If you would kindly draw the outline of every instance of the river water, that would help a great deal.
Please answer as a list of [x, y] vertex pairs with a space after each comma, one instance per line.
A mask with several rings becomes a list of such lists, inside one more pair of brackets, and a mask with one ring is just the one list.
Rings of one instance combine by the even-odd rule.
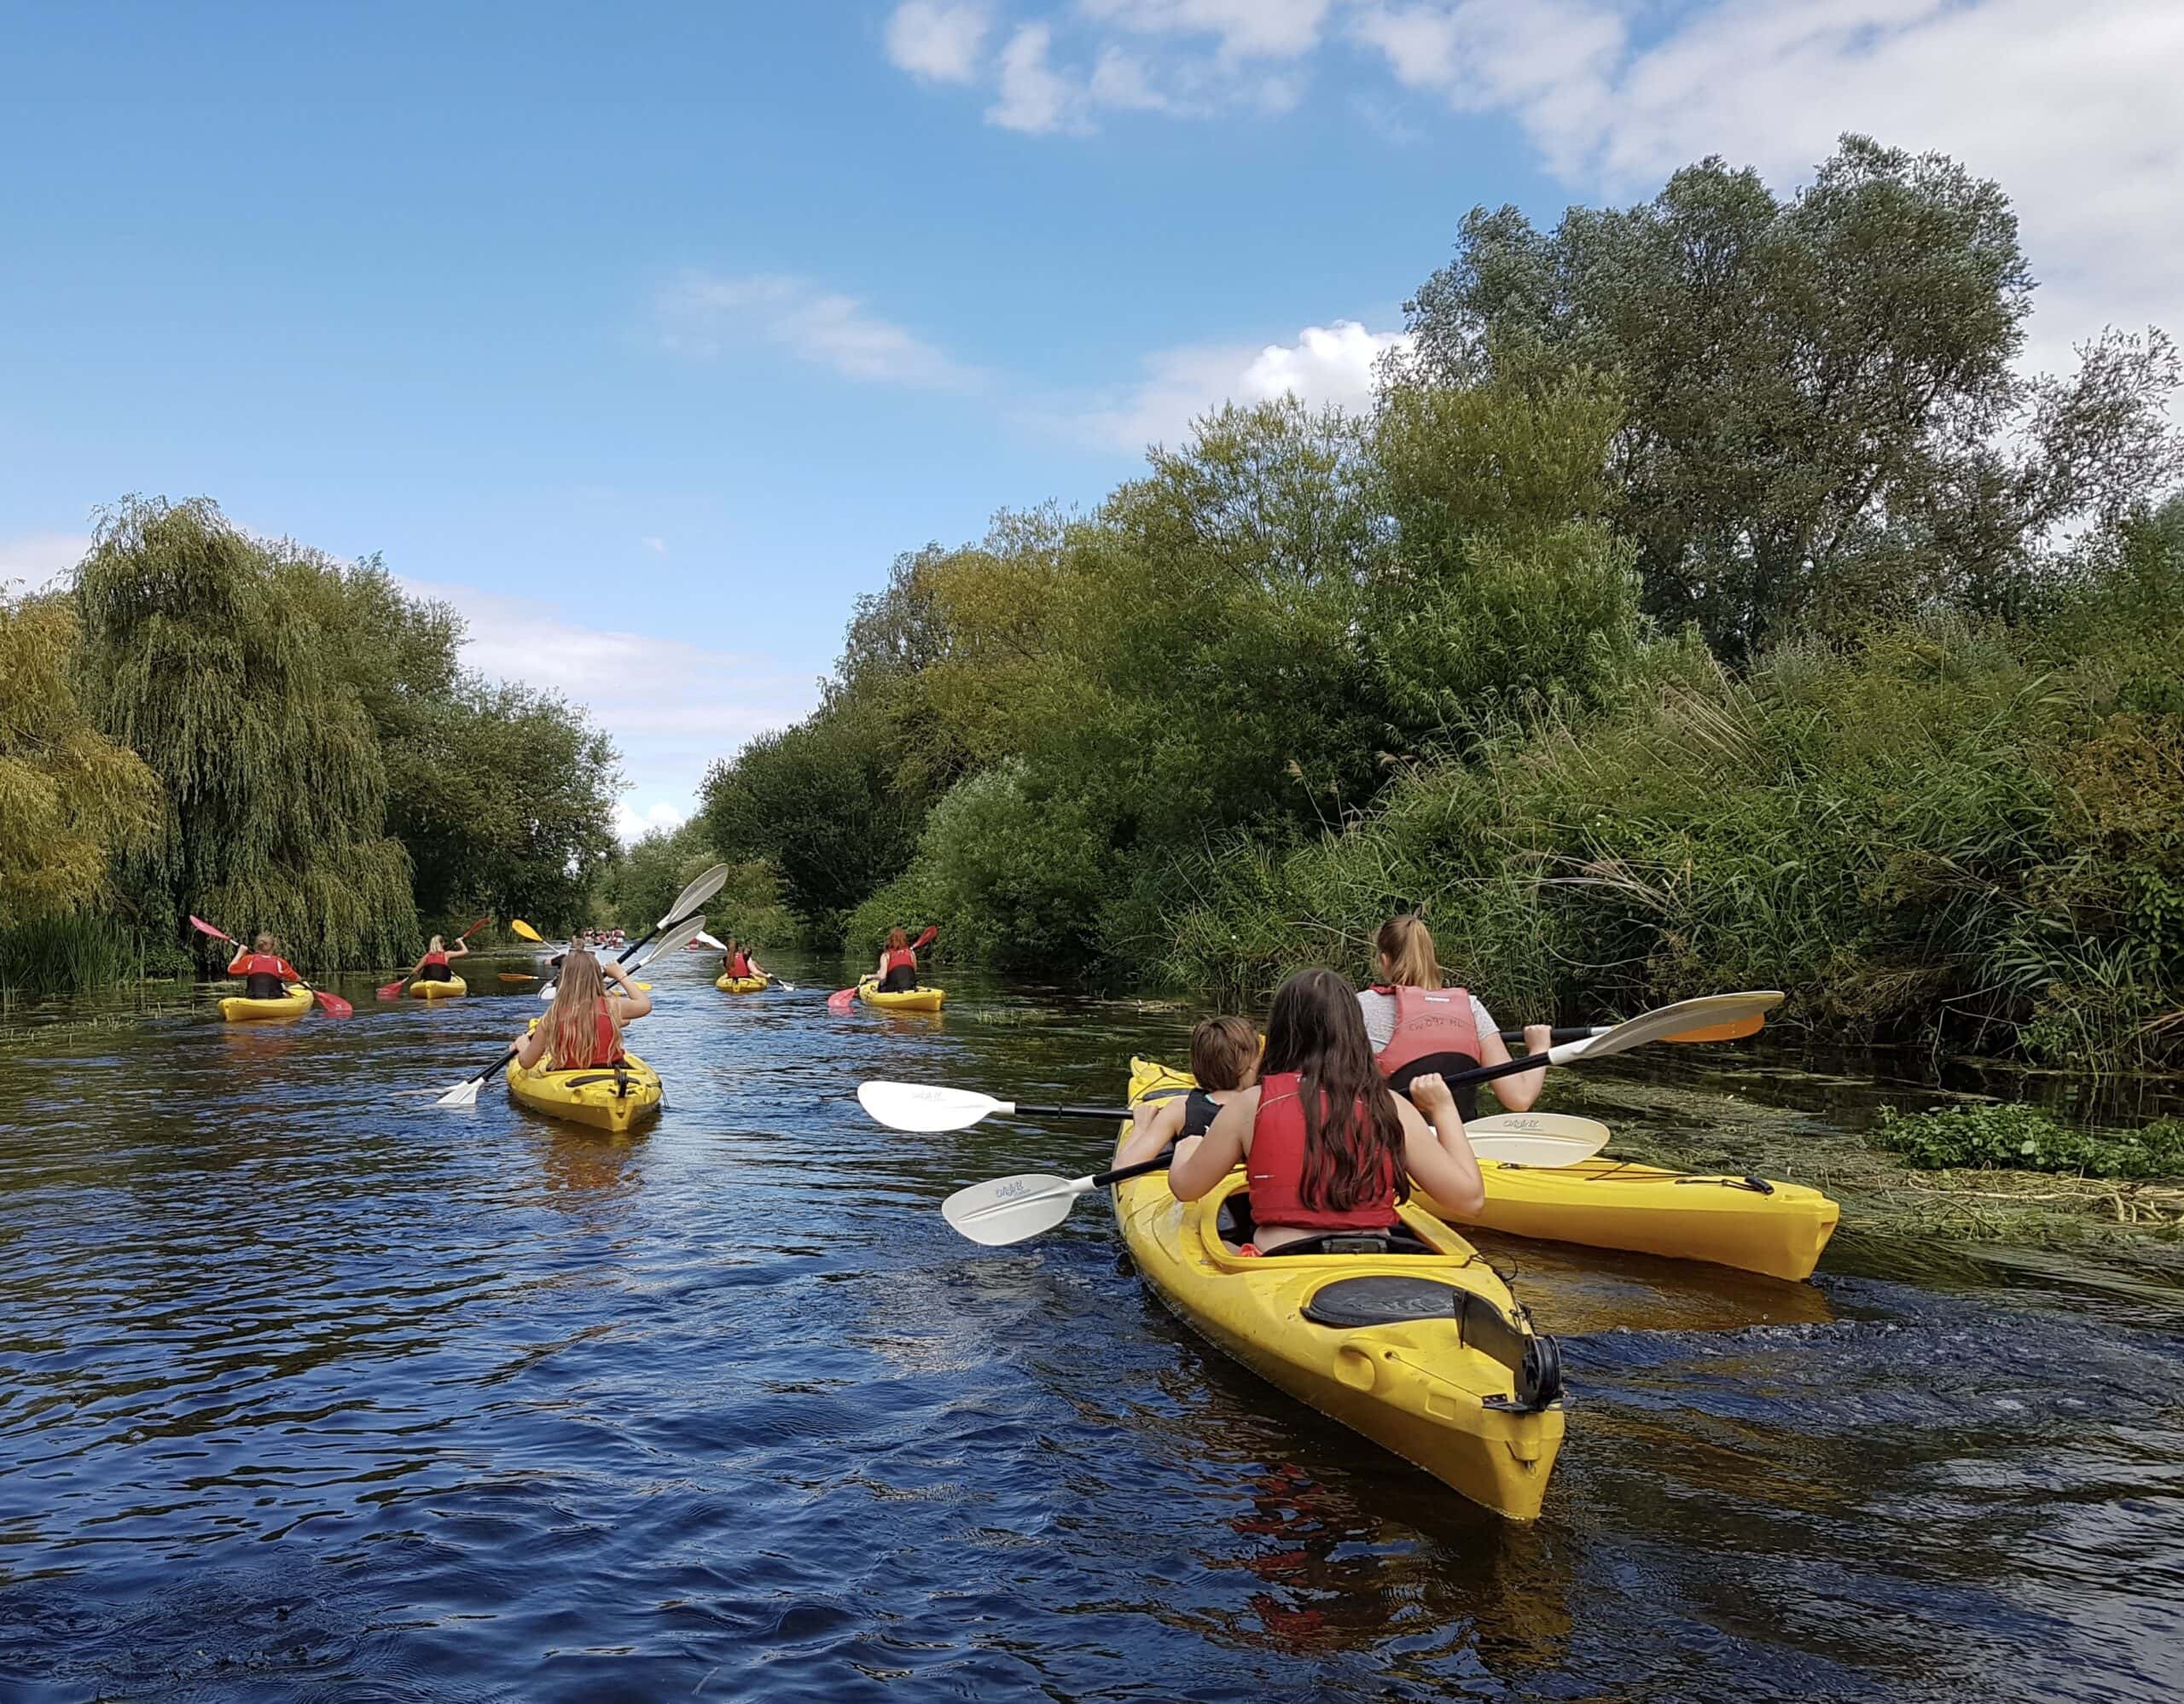
[[[891, 1135], [850, 1098], [865, 1076], [948, 1082], [1028, 1101], [1115, 1101], [1130, 1051], [1180, 1056], [1188, 1015], [1179, 1007], [1041, 996], [961, 975], [942, 1019], [828, 1015], [821, 966], [802, 995], [719, 996], [697, 957], [660, 972], [660, 1010], [632, 1034], [669, 1083], [668, 1111], [634, 1141], [558, 1126], [510, 1106], [497, 1083], [466, 1113], [430, 1103], [537, 1008], [481, 971], [485, 998], [358, 1008], [352, 1020], [226, 1026], [210, 1005], [131, 1024], [20, 1022], [0, 1040], [13, 1087], [0, 1102], [0, 1696], [9, 1700], [737, 1699], [2174, 1700], [2184, 1685], [2184, 1326], [2173, 1292], [2062, 1262], [2012, 1271], [1844, 1230], [1814, 1284], [1793, 1287], [1716, 1269], [1480, 1239], [1566, 1356], [1570, 1432], [1541, 1522], [1507, 1526], [1208, 1352], [1118, 1267], [1118, 1238], [1098, 1197], [1043, 1240], [986, 1251], [956, 1239], [936, 1209], [958, 1183], [1015, 1170], [1095, 1170], [1110, 1132], [992, 1122], [951, 1137]], [[1744, 1047], [1666, 1050], [1560, 1073], [1543, 1104], [1641, 1126], [1719, 1115], [1726, 1157], [1755, 1104], [1827, 1136], [1842, 1096]]]

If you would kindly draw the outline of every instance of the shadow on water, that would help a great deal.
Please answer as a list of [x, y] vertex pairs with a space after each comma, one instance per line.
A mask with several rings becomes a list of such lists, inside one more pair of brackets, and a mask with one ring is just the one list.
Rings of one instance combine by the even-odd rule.
[[[1568, 1358], [1571, 1432], [1540, 1523], [1507, 1526], [1210, 1352], [1116, 1265], [1119, 1243], [1096, 1199], [1035, 1243], [979, 1251], [954, 1239], [935, 1209], [958, 1183], [1016, 1170], [1093, 1170], [1112, 1131], [995, 1121], [947, 1137], [906, 1137], [873, 1126], [849, 1096], [866, 1076], [950, 1082], [1025, 1100], [1116, 1101], [1130, 1050], [1179, 1056], [1191, 1013], [1174, 1003], [1095, 999], [950, 974], [944, 1015], [828, 1014], [837, 965], [787, 964], [803, 993], [727, 997], [696, 955], [660, 973], [661, 1010], [638, 1032], [670, 1094], [652, 1129], [619, 1141], [512, 1108], [496, 1082], [468, 1112], [431, 1104], [538, 1009], [531, 987], [490, 980], [463, 1002], [369, 1003], [349, 1021], [223, 1026], [196, 998], [124, 1024], [50, 1009], [0, 1035], [0, 1064], [37, 1089], [0, 1108], [0, 1695], [11, 1700], [729, 1698], [2156, 1700], [2177, 1695], [2184, 1597], [2184, 1364], [2175, 1283], [2088, 1258], [1844, 1233], [1811, 1286], [1638, 1257], [1480, 1238]], [[1889, 1085], [1745, 1051], [1669, 1050], [1557, 1078], [1551, 1105], [1608, 1119], [1623, 1146], [1791, 1175], [1847, 1145]]]

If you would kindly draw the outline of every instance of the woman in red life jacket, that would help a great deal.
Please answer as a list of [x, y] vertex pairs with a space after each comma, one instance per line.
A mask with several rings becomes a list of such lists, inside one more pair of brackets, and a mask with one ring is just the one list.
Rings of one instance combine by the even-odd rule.
[[723, 974], [733, 978], [760, 977], [770, 980], [770, 975], [757, 960], [752, 949], [739, 943], [736, 938], [731, 934], [725, 944]]
[[413, 981], [441, 982], [451, 980], [454, 976], [449, 964], [451, 958], [468, 956], [469, 950], [466, 942], [459, 940], [452, 949], [445, 947], [442, 935], [435, 934], [431, 937], [427, 950], [414, 967], [407, 980]]
[[[1466, 989], [1445, 987], [1431, 934], [1420, 917], [1410, 914], [1391, 918], [1380, 930], [1376, 942], [1382, 981], [1356, 995], [1379, 1066], [1398, 1093], [1409, 1093], [1416, 1079], [1427, 1072], [1442, 1077], [1506, 1062], [1512, 1057], [1488, 1009]], [[1539, 1096], [1545, 1079], [1544, 1067], [1494, 1080], [1492, 1086], [1503, 1107], [1513, 1113], [1530, 1110]], [[1542, 1055], [1552, 1043], [1549, 1026], [1532, 1024], [1525, 1029], [1526, 1052]], [[1456, 1090], [1459, 1110], [1466, 1119], [1478, 1117], [1477, 1089], [1467, 1085]]]
[[[624, 1056], [623, 1032], [627, 1023], [648, 1015], [653, 1009], [650, 994], [630, 982], [620, 963], [609, 960], [604, 967], [587, 951], [572, 950], [562, 964], [553, 1003], [536, 1026], [515, 1042], [518, 1065], [528, 1070], [549, 1056], [555, 1070], [573, 1070], [613, 1065]], [[605, 978], [618, 985], [619, 992], [609, 993]]]
[[891, 930], [886, 946], [879, 957], [874, 974], [880, 992], [909, 992], [918, 986], [917, 960], [903, 928], [897, 928]]
[[302, 983], [303, 978], [281, 954], [280, 944], [270, 933], [258, 933], [250, 951], [240, 951], [228, 968], [227, 974], [245, 979], [245, 997], [256, 1000], [282, 998], [288, 993], [288, 985]]
[[1256, 1026], [1249, 1020], [1232, 1016], [1203, 1019], [1192, 1031], [1189, 1065], [1199, 1086], [1184, 1094], [1141, 1104], [1133, 1110], [1133, 1130], [1112, 1162], [1118, 1167], [1155, 1157], [1171, 1143], [1195, 1141], [1205, 1134], [1222, 1106], [1258, 1080], [1260, 1048]]
[[1258, 1082], [1228, 1098], [1204, 1138], [1179, 1154], [1170, 1172], [1170, 1186], [1179, 1200], [1195, 1200], [1211, 1190], [1240, 1160], [1247, 1166], [1253, 1229], [1246, 1250], [1261, 1254], [1312, 1252], [1328, 1235], [1368, 1234], [1397, 1224], [1397, 1204], [1408, 1197], [1411, 1178], [1459, 1216], [1476, 1213], [1484, 1205], [1484, 1184], [1450, 1090], [1437, 1073], [1422, 1073], [1412, 1082], [1408, 1100], [1393, 1093], [1374, 1059], [1353, 989], [1333, 970], [1310, 969], [1293, 974], [1278, 990], [1270, 1009]]

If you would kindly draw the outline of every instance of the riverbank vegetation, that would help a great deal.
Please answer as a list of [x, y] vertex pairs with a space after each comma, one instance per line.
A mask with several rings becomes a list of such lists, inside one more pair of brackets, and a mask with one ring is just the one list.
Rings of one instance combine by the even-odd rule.
[[2159, 330], [2106, 334], [2066, 376], [2028, 376], [2021, 365], [2034, 287], [2004, 192], [1948, 161], [1849, 139], [1795, 197], [1711, 160], [1630, 209], [1573, 209], [1550, 231], [1508, 207], [1467, 218], [1452, 261], [1420, 286], [1371, 412], [1351, 416], [1283, 401], [1214, 413], [1088, 515], [1008, 510], [979, 542], [906, 554], [856, 612], [819, 710], [711, 772], [701, 834], [725, 854], [764, 860], [808, 934], [863, 948], [894, 923], [938, 923], [950, 946], [1013, 968], [1147, 975], [1248, 998], [1304, 962], [1365, 971], [1370, 931], [1392, 909], [1426, 907], [1449, 968], [1515, 1015], [1576, 1019], [1724, 986], [1786, 986], [1786, 1021], [1848, 1041], [1931, 1040], [2077, 1067], [2178, 1062], [2184, 1037], [2184, 508], [2162, 504], [2179, 468], [2167, 412], [2179, 368]]
[[246, 535], [207, 502], [130, 499], [105, 515], [70, 588], [0, 603], [0, 980], [17, 989], [92, 986], [133, 970], [172, 970], [219, 956], [187, 928], [193, 912], [238, 935], [270, 929], [309, 971], [406, 962], [429, 928], [523, 912], [544, 928], [579, 922], [611, 848], [617, 758], [608, 741], [560, 699], [483, 680], [459, 665], [463, 624], [448, 606], [410, 597], [376, 560], [344, 565], [305, 547]]

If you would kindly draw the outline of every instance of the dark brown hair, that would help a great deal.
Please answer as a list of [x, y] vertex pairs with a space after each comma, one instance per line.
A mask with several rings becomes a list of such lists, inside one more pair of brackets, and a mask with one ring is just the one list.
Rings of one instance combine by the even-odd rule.
[[1201, 1088], [1213, 1091], [1226, 1091], [1246, 1086], [1257, 1067], [1260, 1045], [1256, 1027], [1249, 1020], [1234, 1016], [1218, 1016], [1199, 1021], [1192, 1032], [1190, 1045], [1191, 1071]]
[[[1392, 1174], [1398, 1201], [1409, 1198], [1403, 1126], [1395, 1098], [1373, 1055], [1356, 993], [1345, 979], [1328, 968], [1311, 968], [1294, 974], [1278, 988], [1269, 1011], [1261, 1080], [1281, 1073], [1298, 1073], [1306, 1141], [1298, 1199], [1314, 1211], [1346, 1211], [1380, 1189], [1381, 1178]], [[1330, 1130], [1330, 1114], [1341, 1122]]]

